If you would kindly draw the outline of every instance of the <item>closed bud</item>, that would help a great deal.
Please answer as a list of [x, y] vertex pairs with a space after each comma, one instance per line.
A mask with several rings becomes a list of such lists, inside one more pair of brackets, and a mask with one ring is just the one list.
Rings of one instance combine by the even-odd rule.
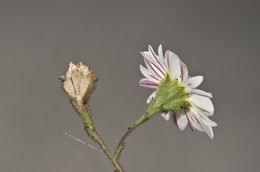
[[79, 108], [82, 109], [85, 103], [86, 105], [87, 101], [87, 100], [92, 92], [93, 89], [95, 85], [95, 83], [97, 79], [93, 77], [93, 72], [89, 70], [89, 69], [85, 64], [81, 63], [75, 64], [71, 62], [69, 65], [69, 68], [65, 76], [66, 77], [62, 76], [59, 77], [60, 79], [63, 83], [63, 88], [65, 91], [69, 96], [71, 98], [77, 101]]

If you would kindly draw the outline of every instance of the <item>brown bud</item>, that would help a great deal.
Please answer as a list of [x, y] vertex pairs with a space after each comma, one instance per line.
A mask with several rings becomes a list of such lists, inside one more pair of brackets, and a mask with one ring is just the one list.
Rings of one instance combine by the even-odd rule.
[[59, 78], [63, 83], [63, 87], [65, 91], [69, 96], [71, 98], [77, 100], [79, 108], [83, 108], [83, 100], [85, 104], [87, 102], [85, 101], [89, 96], [90, 92], [91, 93], [97, 79], [93, 77], [93, 72], [89, 70], [87, 66], [81, 62], [77, 64], [75, 64], [71, 62], [69, 65], [69, 68], [67, 72], [65, 78], [64, 76], [60, 76]]

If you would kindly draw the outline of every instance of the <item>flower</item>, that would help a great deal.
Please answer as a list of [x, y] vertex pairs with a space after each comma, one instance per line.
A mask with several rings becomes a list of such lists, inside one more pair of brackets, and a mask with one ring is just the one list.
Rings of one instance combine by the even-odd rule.
[[95, 87], [95, 82], [97, 79], [93, 77], [93, 72], [89, 70], [87, 66], [81, 62], [77, 64], [70, 62], [68, 71], [66, 72], [66, 76], [59, 76], [60, 80], [63, 82], [63, 87], [65, 91], [69, 96], [71, 98], [77, 100], [78, 104], [78, 105], [81, 109], [83, 106], [83, 102], [85, 105], [87, 100], [89, 97], [91, 92], [92, 92], [94, 85]]
[[202, 132], [206, 132], [208, 136], [212, 139], [214, 136], [212, 128], [218, 125], [207, 117], [213, 115], [214, 111], [214, 107], [210, 99], [212, 98], [212, 94], [201, 90], [196, 88], [201, 84], [203, 80], [203, 76], [199, 76], [191, 77], [188, 74], [187, 66], [183, 63], [177, 55], [172, 52], [168, 50], [165, 53], [165, 58], [162, 51], [162, 46], [160, 45], [158, 49], [158, 54], [156, 54], [151, 46], [148, 47], [148, 51], [141, 52], [142, 55], [147, 68], [140, 65], [140, 71], [145, 77], [138, 82], [140, 86], [152, 88], [157, 89], [148, 97], [147, 101], [148, 105], [153, 99], [156, 99], [158, 89], [166, 79], [169, 75], [171, 80], [176, 80], [179, 86], [184, 88], [184, 91], [187, 103], [188, 106], [164, 112], [161, 113], [161, 115], [165, 120], [169, 120], [171, 116], [173, 121], [180, 130], [184, 130], [188, 124], [193, 132], [194, 128]]

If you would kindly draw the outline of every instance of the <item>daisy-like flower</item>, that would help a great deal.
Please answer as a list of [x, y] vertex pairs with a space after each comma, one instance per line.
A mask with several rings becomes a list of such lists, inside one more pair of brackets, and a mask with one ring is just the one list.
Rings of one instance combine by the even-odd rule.
[[177, 55], [167, 49], [164, 56], [161, 44], [158, 49], [158, 54], [156, 54], [151, 46], [148, 47], [148, 51], [141, 52], [144, 59], [145, 64], [147, 68], [141, 65], [140, 66], [141, 73], [146, 77], [139, 81], [140, 86], [152, 88], [157, 89], [148, 97], [147, 101], [148, 105], [153, 99], [156, 99], [157, 91], [161, 84], [161, 83], [165, 81], [168, 75], [172, 80], [176, 80], [180, 86], [184, 88], [184, 92], [189, 106], [180, 108], [176, 110], [166, 111], [168, 112], [162, 112], [161, 115], [167, 121], [171, 118], [176, 125], [180, 130], [184, 130], [188, 124], [193, 132], [194, 128], [202, 132], [206, 132], [212, 140], [214, 136], [212, 128], [218, 125], [207, 117], [213, 115], [214, 111], [214, 107], [210, 99], [212, 98], [212, 94], [201, 90], [196, 88], [201, 84], [203, 80], [203, 76], [190, 77], [186, 66], [180, 59]]

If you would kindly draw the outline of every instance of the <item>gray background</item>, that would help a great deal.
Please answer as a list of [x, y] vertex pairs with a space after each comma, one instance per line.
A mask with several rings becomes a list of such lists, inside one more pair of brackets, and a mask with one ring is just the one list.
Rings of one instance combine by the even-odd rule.
[[181, 133], [171, 122], [166, 122], [160, 117], [155, 118], [136, 131], [128, 140], [127, 147], [121, 159], [122, 164], [128, 172], [168, 171], [179, 172], [231, 172], [258, 171], [259, 163], [259, 119], [259, 80], [260, 8], [260, 1], [182, 1], [83, 1], [61, 0], [24, 1], [0, 0], [0, 76], [1, 80], [0, 93], [0, 172], [60, 172], [83, 171], [92, 172], [113, 171], [113, 167], [103, 154], [89, 148], [62, 134], [65, 131], [96, 146], [85, 134], [80, 120], [72, 110], [66, 96], [60, 88], [60, 83], [56, 76], [66, 73], [69, 61], [77, 62], [81, 61], [89, 65], [99, 79], [98, 86], [91, 101], [94, 120], [100, 133], [109, 147], [114, 150], [116, 143], [125, 131], [146, 109], [145, 100], [153, 90], [137, 86], [138, 81], [142, 76], [139, 71], [139, 64], [144, 64], [139, 51], [146, 50], [149, 43], [156, 48], [162, 42], [164, 49], [174, 50], [188, 66], [191, 75], [205, 75], [205, 80], [200, 88], [214, 93], [215, 115], [211, 118], [220, 125], [214, 129], [215, 137], [212, 141], [204, 133], [192, 132], [188, 129]]

